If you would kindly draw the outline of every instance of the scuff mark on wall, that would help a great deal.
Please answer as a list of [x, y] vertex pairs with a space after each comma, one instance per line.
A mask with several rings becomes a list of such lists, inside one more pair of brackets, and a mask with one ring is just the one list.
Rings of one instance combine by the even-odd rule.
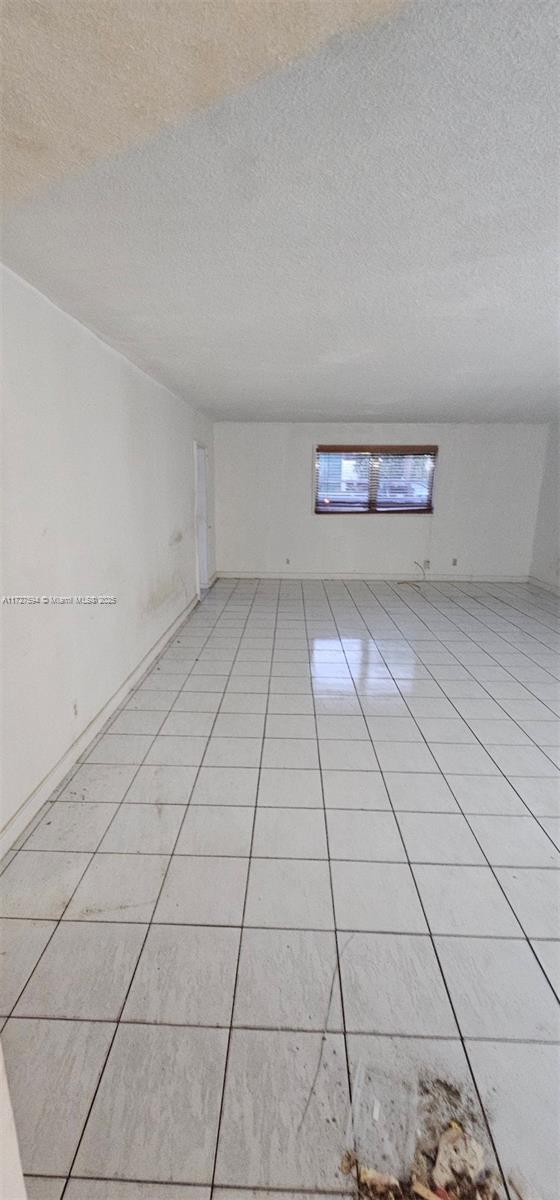
[[161, 608], [180, 595], [182, 604], [184, 599], [184, 584], [179, 572], [175, 571], [170, 577], [163, 578], [150, 589], [145, 599], [140, 603], [139, 611], [142, 620], [150, 617]]

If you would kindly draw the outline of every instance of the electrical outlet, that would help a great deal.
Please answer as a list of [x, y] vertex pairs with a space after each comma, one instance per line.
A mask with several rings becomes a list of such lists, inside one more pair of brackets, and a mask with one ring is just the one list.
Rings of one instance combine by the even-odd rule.
[[454, 557], [456, 558], [452, 558], [452, 566], [457, 566], [458, 562], [458, 558]]
[[423, 567], [425, 570], [430, 569], [430, 559], [424, 559], [423, 562]]

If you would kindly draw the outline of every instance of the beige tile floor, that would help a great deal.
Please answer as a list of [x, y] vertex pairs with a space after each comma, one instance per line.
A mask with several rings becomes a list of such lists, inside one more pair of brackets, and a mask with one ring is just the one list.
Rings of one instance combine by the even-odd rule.
[[529, 585], [229, 580], [216, 584], [6, 858], [0, 878], [2, 1036], [29, 1196], [38, 1200], [199, 1200], [253, 1195], [345, 1192], [351, 1184], [339, 1170], [343, 1151], [354, 1146], [367, 1162], [379, 1161], [381, 1138], [396, 1168], [410, 1156], [425, 1100], [418, 1082], [443, 1078], [457, 1085], [505, 1182], [513, 1169], [524, 1174], [542, 1200], [558, 1200], [560, 1175], [555, 1145], [559, 1106], [558, 1023], [560, 879], [559, 607], [552, 594]]

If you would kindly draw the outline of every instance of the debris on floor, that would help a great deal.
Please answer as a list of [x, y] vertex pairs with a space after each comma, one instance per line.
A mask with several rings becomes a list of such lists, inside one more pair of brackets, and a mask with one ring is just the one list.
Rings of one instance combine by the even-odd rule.
[[430, 1157], [424, 1148], [416, 1157], [410, 1179], [403, 1180], [360, 1162], [354, 1153], [346, 1152], [341, 1163], [341, 1173], [355, 1175], [359, 1196], [379, 1200], [499, 1200], [498, 1181], [494, 1171], [487, 1167], [483, 1147], [458, 1121], [451, 1121], [447, 1128], [441, 1132]]

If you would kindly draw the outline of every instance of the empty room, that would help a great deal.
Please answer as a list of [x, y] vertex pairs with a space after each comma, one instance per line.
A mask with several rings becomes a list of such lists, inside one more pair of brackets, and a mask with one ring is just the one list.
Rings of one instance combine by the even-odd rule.
[[552, 0], [4, 0], [1, 7], [2, 727], [0, 850], [0, 1200], [558, 1200], [560, 1193], [560, 727], [559, 12]]

